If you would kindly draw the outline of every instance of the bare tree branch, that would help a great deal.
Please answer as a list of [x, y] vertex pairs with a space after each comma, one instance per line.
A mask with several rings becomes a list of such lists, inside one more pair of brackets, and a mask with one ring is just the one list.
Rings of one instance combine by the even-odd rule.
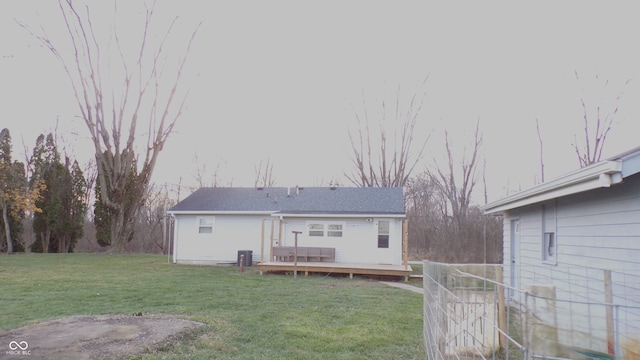
[[[582, 146], [578, 144], [577, 136], [574, 136], [574, 140], [573, 147], [578, 159], [580, 167], [584, 167], [600, 161], [607, 137], [609, 133], [615, 125], [615, 116], [618, 111], [623, 92], [619, 93], [615, 98], [613, 108], [610, 112], [603, 114], [601, 108], [605, 100], [602, 95], [595, 105], [595, 118], [590, 117], [591, 111], [588, 109], [584, 94], [584, 88], [582, 88], [582, 94], [580, 100], [583, 114], [582, 118], [583, 126], [583, 141]], [[609, 82], [607, 79], [603, 85], [603, 93], [606, 92]], [[575, 73], [576, 80], [580, 82], [580, 78], [576, 70]], [[627, 80], [623, 86], [629, 85], [630, 80]], [[596, 81], [600, 77], [596, 74]]]
[[541, 182], [544, 183], [545, 179], [544, 173], [544, 169], [543, 148], [543, 143], [541, 134], [540, 130], [539, 121], [536, 117], [536, 128], [539, 142], [540, 150], [540, 160], [541, 178]]
[[[372, 149], [376, 140], [372, 138], [368, 113], [368, 108], [363, 94], [363, 120], [358, 112], [354, 108], [357, 135], [357, 139], [353, 130], [349, 128], [348, 133], [352, 149], [351, 159], [355, 169], [350, 173], [345, 173], [346, 178], [356, 186], [367, 187], [403, 187], [422, 158], [429, 136], [424, 136], [424, 140], [414, 149], [414, 140], [415, 128], [426, 98], [426, 92], [420, 94], [414, 93], [410, 100], [406, 111], [402, 111], [400, 86], [396, 90], [395, 109], [390, 111], [394, 114], [393, 123], [393, 135], [390, 139], [385, 125], [392, 120], [387, 119], [388, 110], [385, 100], [381, 104], [381, 111], [378, 126], [378, 143], [374, 145], [380, 149], [377, 156], [373, 154]], [[427, 79], [422, 82], [423, 88]]]
[[[453, 152], [451, 148], [450, 139], [447, 131], [445, 131], [445, 148], [447, 156], [447, 169], [443, 170], [440, 166], [436, 165], [436, 173], [430, 174], [434, 181], [449, 204], [443, 208], [450, 207], [455, 221], [460, 229], [463, 225], [468, 213], [473, 191], [478, 179], [478, 154], [483, 141], [478, 119], [475, 128], [470, 160], [466, 160], [467, 150], [463, 151], [462, 159], [459, 171], [455, 163]], [[460, 174], [462, 183], [458, 184], [456, 174]]]

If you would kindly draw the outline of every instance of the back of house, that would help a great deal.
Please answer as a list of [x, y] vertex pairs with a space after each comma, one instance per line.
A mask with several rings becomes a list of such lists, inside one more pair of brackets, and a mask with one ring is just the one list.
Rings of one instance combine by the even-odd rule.
[[403, 188], [297, 187], [272, 187], [268, 188], [201, 188], [168, 211], [175, 218], [173, 259], [174, 263], [212, 264], [221, 263], [235, 263], [239, 252], [250, 252], [253, 261], [273, 261], [273, 247], [294, 246], [294, 231], [298, 233], [298, 247], [335, 249], [333, 261], [343, 263], [364, 263], [400, 265], [403, 260], [403, 242], [402, 225], [405, 215]]

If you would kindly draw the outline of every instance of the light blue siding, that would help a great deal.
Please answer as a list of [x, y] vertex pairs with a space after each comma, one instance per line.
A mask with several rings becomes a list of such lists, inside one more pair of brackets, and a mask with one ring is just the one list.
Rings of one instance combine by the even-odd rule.
[[[572, 333], [559, 333], [559, 340], [602, 351], [607, 349], [605, 329], [605, 274], [610, 270], [613, 302], [621, 306], [616, 315], [621, 326], [619, 335], [623, 338], [640, 332], [640, 315], [636, 307], [640, 305], [640, 174], [626, 178], [621, 184], [551, 200], [555, 209], [555, 219], [549, 219], [549, 214], [543, 214], [541, 203], [511, 210], [505, 215], [504, 228], [505, 279], [509, 279], [512, 270], [509, 263], [510, 247], [510, 219], [520, 219], [520, 242], [517, 257], [519, 267], [517, 284], [522, 288], [529, 284], [545, 284], [554, 285], [556, 289], [556, 312], [558, 323], [571, 323]], [[553, 265], [542, 262], [543, 223], [555, 220], [557, 235], [557, 264]]]

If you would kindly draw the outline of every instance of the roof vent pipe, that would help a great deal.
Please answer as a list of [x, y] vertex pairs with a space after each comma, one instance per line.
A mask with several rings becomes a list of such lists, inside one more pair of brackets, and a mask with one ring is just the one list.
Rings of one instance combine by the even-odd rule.
[[291, 196], [290, 191], [291, 190], [290, 187], [287, 187], [287, 197], [290, 197]]

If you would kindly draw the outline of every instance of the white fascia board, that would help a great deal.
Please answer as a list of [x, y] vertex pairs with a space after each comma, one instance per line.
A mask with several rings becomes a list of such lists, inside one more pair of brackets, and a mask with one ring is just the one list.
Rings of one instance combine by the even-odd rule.
[[594, 165], [577, 170], [552, 181], [537, 186], [519, 193], [507, 197], [497, 201], [480, 207], [481, 210], [488, 214], [504, 211], [556, 198], [603, 187], [608, 187], [614, 184], [622, 181], [621, 171], [622, 167], [622, 161], [605, 161]]
[[274, 213], [270, 216], [286, 218], [404, 218], [407, 216], [404, 214], [324, 214], [302, 213]]
[[186, 210], [182, 211], [167, 211], [168, 214], [173, 215], [270, 215], [274, 213], [274, 211], [191, 211]]

